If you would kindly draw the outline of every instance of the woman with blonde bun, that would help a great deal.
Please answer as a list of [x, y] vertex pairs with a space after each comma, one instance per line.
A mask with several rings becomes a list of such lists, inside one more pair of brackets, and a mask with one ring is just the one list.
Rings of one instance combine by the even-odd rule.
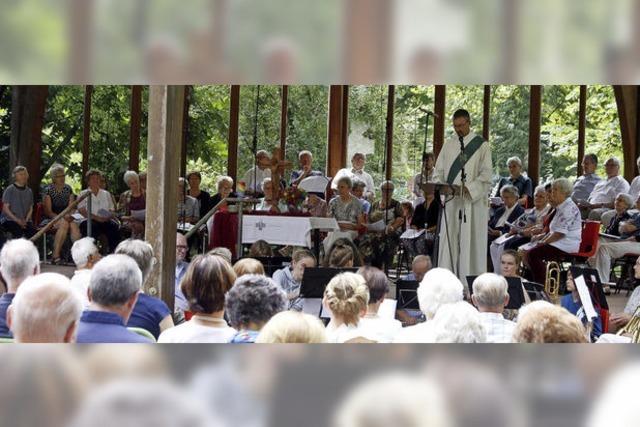
[[337, 275], [330, 281], [325, 290], [323, 300], [323, 306], [331, 312], [331, 319], [326, 329], [329, 342], [338, 343], [351, 342], [368, 342], [377, 340], [368, 338], [365, 329], [359, 326], [360, 319], [366, 315], [369, 299], [369, 290], [363, 277], [358, 274], [348, 272]]

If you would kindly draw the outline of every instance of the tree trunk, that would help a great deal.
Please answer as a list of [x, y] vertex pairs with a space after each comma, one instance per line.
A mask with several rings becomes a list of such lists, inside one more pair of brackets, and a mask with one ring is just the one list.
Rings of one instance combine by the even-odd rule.
[[41, 180], [42, 132], [48, 90], [48, 86], [12, 86], [12, 108], [10, 150], [10, 170], [19, 164], [27, 167], [30, 176], [29, 185], [33, 192], [35, 201], [39, 201], [39, 185]]

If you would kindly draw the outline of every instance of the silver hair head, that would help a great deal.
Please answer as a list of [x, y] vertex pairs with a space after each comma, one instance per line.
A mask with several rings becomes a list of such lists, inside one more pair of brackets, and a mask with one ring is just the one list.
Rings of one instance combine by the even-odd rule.
[[121, 242], [116, 248], [115, 253], [129, 256], [131, 258], [136, 262], [142, 273], [142, 283], [145, 283], [153, 268], [156, 262], [151, 244], [145, 241], [137, 239], [128, 239]]
[[431, 320], [433, 329], [433, 337], [432, 342], [437, 343], [485, 343], [487, 338], [487, 333], [479, 313], [473, 306], [465, 301], [460, 301], [455, 303], [445, 305], [440, 308], [434, 318]]
[[607, 161], [607, 162], [611, 162], [615, 164], [616, 166], [620, 167], [621, 164], [620, 160], [616, 157], [611, 156]]
[[54, 163], [51, 167], [49, 172], [50, 176], [50, 177], [53, 181], [57, 175], [62, 172], [63, 174], [65, 171], [65, 167], [58, 163]]
[[259, 326], [267, 322], [271, 317], [287, 308], [287, 300], [285, 292], [271, 279], [261, 275], [248, 274], [238, 278], [233, 286], [225, 296], [225, 311], [228, 315], [230, 323], [233, 327], [238, 329], [247, 327], [252, 323]]
[[123, 180], [126, 185], [129, 185], [129, 183], [132, 179], [137, 182], [139, 183], [139, 176], [136, 172], [131, 170], [127, 170], [124, 174], [123, 176]]
[[45, 273], [26, 279], [18, 289], [11, 305], [11, 329], [17, 342], [62, 343], [70, 327], [77, 323], [81, 315], [83, 307], [80, 298], [73, 289], [68, 278], [58, 273]]
[[427, 319], [432, 319], [440, 307], [443, 305], [456, 302], [463, 300], [464, 287], [458, 278], [450, 271], [443, 268], [434, 268], [427, 272], [421, 282], [417, 290], [417, 295], [420, 309], [426, 315]]
[[619, 193], [616, 197], [616, 199], [620, 199], [624, 201], [626, 204], [628, 209], [633, 207], [635, 202], [634, 202], [633, 198], [630, 194], [626, 193]]
[[91, 293], [91, 299], [98, 304], [108, 307], [116, 307], [121, 306], [127, 302], [131, 296], [140, 291], [142, 283], [142, 274], [139, 267], [133, 259], [128, 256], [119, 254], [114, 254], [106, 257], [99, 261], [93, 269], [91, 276], [89, 289]]
[[264, 178], [261, 184], [261, 188], [264, 193], [265, 186], [266, 184], [271, 183], [272, 183], [272, 178], [268, 177]]
[[534, 191], [534, 196], [539, 193], [544, 193], [546, 192], [545, 187], [544, 185], [537, 185]]
[[98, 249], [95, 244], [95, 240], [91, 237], [86, 237], [76, 241], [71, 248], [71, 252], [72, 258], [77, 268], [81, 268], [85, 267], [89, 260], [90, 256], [98, 254]]
[[39, 256], [38, 251], [34, 244], [30, 241], [25, 239], [15, 239], [9, 241], [5, 244], [0, 252], [0, 271], [9, 289], [15, 291], [18, 285], [28, 277], [39, 273]]
[[233, 179], [229, 176], [219, 176], [216, 181], [216, 188], [219, 189], [221, 184], [226, 182], [227, 183], [231, 186], [233, 186]]
[[337, 181], [336, 186], [338, 187], [342, 184], [344, 183], [345, 184], [350, 188], [354, 187], [353, 186], [353, 180], [348, 176], [343, 176]]
[[516, 186], [510, 185], [506, 185], [501, 188], [500, 193], [501, 197], [504, 193], [506, 193], [510, 194], [516, 198], [520, 197], [519, 196], [519, 191]]
[[308, 150], [303, 150], [299, 152], [298, 157], [300, 159], [303, 157], [301, 156], [307, 155], [312, 158], [313, 157], [312, 153]]
[[514, 163], [518, 164], [518, 166], [522, 167], [522, 162], [520, 158], [516, 156], [515, 156], [508, 158], [508, 159], [506, 163], [507, 166], [512, 165], [510, 164]]
[[478, 306], [481, 307], [492, 308], [504, 305], [505, 299], [508, 295], [508, 285], [506, 279], [502, 276], [492, 273], [485, 273], [478, 276], [473, 283], [473, 297]]
[[565, 194], [566, 198], [570, 196], [573, 190], [573, 187], [570, 181], [566, 178], [558, 178], [553, 181], [552, 187], [554, 187], [558, 190]]

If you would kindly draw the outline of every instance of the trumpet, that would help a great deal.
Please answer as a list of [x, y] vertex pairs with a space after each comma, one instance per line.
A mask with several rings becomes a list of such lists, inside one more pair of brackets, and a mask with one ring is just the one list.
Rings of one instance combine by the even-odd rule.
[[630, 321], [616, 333], [620, 336], [625, 335], [631, 337], [632, 343], [636, 343], [640, 342], [640, 305], [635, 311]]
[[547, 262], [546, 273], [544, 287], [545, 291], [553, 303], [557, 303], [559, 295], [560, 281], [560, 264], [554, 261]]

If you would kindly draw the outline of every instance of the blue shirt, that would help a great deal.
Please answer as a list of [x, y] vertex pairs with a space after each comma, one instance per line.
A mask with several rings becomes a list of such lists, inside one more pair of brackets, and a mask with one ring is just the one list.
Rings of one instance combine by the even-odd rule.
[[[561, 299], [561, 306], [574, 315], [586, 326], [587, 320], [585, 312], [580, 301], [574, 301], [572, 294], [566, 294]], [[596, 318], [592, 320], [592, 330], [591, 335], [592, 341], [596, 341], [598, 337], [602, 334], [602, 321], [600, 315]]]
[[160, 322], [170, 314], [169, 307], [160, 299], [140, 293], [135, 306], [127, 324], [127, 327], [136, 327], [144, 329], [151, 333], [157, 340], [160, 334]]
[[243, 330], [238, 332], [230, 339], [229, 343], [255, 343], [256, 340], [259, 334], [259, 331]]
[[601, 179], [600, 177], [595, 174], [590, 174], [581, 176], [575, 181], [573, 189], [572, 198], [575, 200], [580, 200], [584, 201], [588, 200], [595, 186]]
[[518, 189], [519, 193], [519, 199], [526, 195], [531, 198], [533, 197], [533, 187], [531, 179], [522, 175], [519, 175], [518, 178], [514, 179], [510, 176], [501, 178], [498, 187], [496, 194], [497, 197], [500, 196], [500, 192], [503, 186], [508, 185], [513, 185]]
[[0, 337], [5, 338], [14, 338], [7, 324], [6, 319], [6, 315], [8, 307], [10, 306], [15, 295], [14, 293], [4, 293], [0, 298]]
[[184, 276], [189, 265], [190, 264], [184, 261], [180, 261], [177, 265], [175, 271], [175, 308], [180, 310], [185, 311], [189, 310], [189, 306], [187, 301], [181, 289], [180, 285], [181, 281]]
[[83, 312], [78, 326], [77, 343], [152, 343], [149, 339], [128, 330], [124, 324], [123, 318], [114, 313], [88, 310]]

